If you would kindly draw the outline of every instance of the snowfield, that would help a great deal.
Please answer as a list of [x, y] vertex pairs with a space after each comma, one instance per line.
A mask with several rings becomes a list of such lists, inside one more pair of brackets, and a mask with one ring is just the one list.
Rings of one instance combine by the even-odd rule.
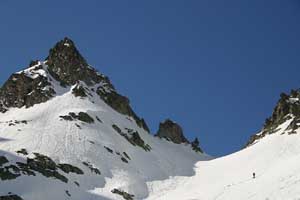
[[[174, 177], [170, 179], [161, 181], [156, 181], [149, 183], [150, 193], [148, 200], [161, 199], [208, 200], [262, 200], [296, 200], [300, 199], [300, 140], [299, 133], [291, 135], [282, 132], [290, 122], [290, 120], [281, 126], [281, 130], [262, 139], [262, 140], [250, 147], [233, 154], [220, 158], [209, 161], [199, 161], [195, 166], [196, 175], [189, 177]], [[254, 180], [251, 173], [256, 173], [256, 177]]]
[[[293, 119], [292, 117], [278, 127], [276, 132], [261, 139], [251, 146], [233, 154], [215, 159], [206, 154], [197, 153], [193, 151], [190, 144], [175, 144], [164, 139], [154, 137], [138, 126], [133, 118], [118, 113], [104, 102], [95, 92], [95, 88], [101, 86], [107, 93], [111, 90], [104, 85], [88, 86], [84, 83], [79, 81], [76, 85], [69, 87], [62, 87], [47, 71], [47, 67], [44, 63], [42, 68], [35, 70], [35, 66], [21, 72], [34, 79], [39, 76], [47, 77], [52, 82], [44, 90], [53, 89], [57, 95], [45, 103], [37, 104], [29, 108], [11, 108], [5, 113], [0, 113], [0, 163], [8, 172], [0, 171], [0, 176], [19, 171], [10, 165], [17, 165], [22, 169], [21, 176], [15, 177], [0, 181], [0, 196], [15, 194], [26, 200], [51, 200], [55, 199], [96, 200], [124, 199], [121, 195], [111, 192], [116, 189], [129, 195], [133, 195], [132, 199], [140, 200], [144, 199], [149, 200], [296, 200], [300, 198], [300, 129], [293, 134], [289, 134], [285, 131]], [[131, 133], [136, 131], [145, 143], [145, 148], [131, 144], [123, 133]], [[88, 93], [87, 97], [76, 97], [71, 91], [81, 85]], [[42, 172], [35, 164], [39, 162], [38, 157], [45, 163], [47, 170]], [[27, 169], [26, 161], [35, 169], [34, 174]], [[85, 117], [85, 121], [79, 120], [80, 113]], [[251, 177], [254, 172], [257, 178]]]
[[[118, 113], [105, 103], [89, 88], [91, 95], [84, 98], [74, 96], [71, 91], [75, 86], [63, 88], [48, 74], [46, 75], [52, 79], [51, 86], [59, 94], [48, 101], [29, 108], [11, 108], [7, 113], [0, 113], [0, 155], [6, 156], [13, 164], [19, 160], [26, 160], [25, 156], [15, 153], [21, 149], [26, 149], [29, 154], [38, 153], [48, 156], [57, 163], [64, 163], [71, 164], [83, 170], [85, 175], [76, 175], [70, 174], [66, 177], [70, 180], [67, 184], [55, 179], [42, 176], [23, 176], [7, 181], [0, 181], [0, 196], [10, 193], [17, 194], [26, 200], [55, 199], [124, 199], [119, 195], [113, 194], [111, 190], [116, 189], [135, 195], [134, 199], [144, 199], [148, 197], [149, 192], [147, 183], [154, 181], [167, 179], [173, 176], [191, 176], [195, 174], [193, 168], [198, 161], [212, 159], [207, 155], [194, 152], [189, 144], [177, 144], [154, 137], [138, 126], [132, 118]], [[151, 147], [151, 151], [146, 151], [142, 148], [131, 144], [111, 126], [116, 125], [125, 132], [130, 129], [138, 132], [145, 143]], [[71, 112], [78, 113], [83, 111], [94, 119], [93, 123], [86, 123], [78, 120], [68, 121], [60, 117], [66, 116]], [[101, 175], [95, 175], [83, 162], [88, 163], [93, 167], [100, 170]], [[30, 76], [34, 78], [36, 73], [32, 74], [32, 68], [25, 71]], [[46, 72], [39, 68], [38, 74], [45, 76]], [[84, 83], [79, 82], [82, 86], [87, 87]], [[73, 182], [79, 182], [79, 187]], [[45, 71], [47, 66], [43, 66]], [[124, 162], [124, 158], [128, 163]]]

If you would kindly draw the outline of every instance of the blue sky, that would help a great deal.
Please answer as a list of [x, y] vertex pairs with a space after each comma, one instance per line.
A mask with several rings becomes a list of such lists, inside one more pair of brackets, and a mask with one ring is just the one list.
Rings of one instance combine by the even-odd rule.
[[134, 108], [139, 115], [145, 118], [153, 132], [157, 131], [159, 121], [169, 117], [182, 125], [187, 136], [191, 139], [198, 136], [205, 151], [213, 155], [220, 156], [239, 150], [247, 141], [250, 135], [260, 130], [264, 121], [271, 113], [278, 99], [280, 93], [300, 86], [300, 25], [300, 0], [214, 0], [193, 0], [109, 1], [90, 0], [84, 1], [40, 1], [36, 0], [24, 1], [0, 1], [0, 83], [4, 82], [10, 74], [28, 65], [31, 59], [44, 59], [55, 42], [67, 36], [73, 39], [88, 62], [110, 78], [119, 91], [129, 97]]

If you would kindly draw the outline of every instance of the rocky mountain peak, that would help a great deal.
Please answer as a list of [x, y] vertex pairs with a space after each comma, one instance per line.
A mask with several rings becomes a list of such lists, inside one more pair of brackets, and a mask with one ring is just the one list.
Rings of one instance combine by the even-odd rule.
[[272, 115], [268, 118], [267, 118], [265, 122], [262, 130], [260, 134], [258, 134], [251, 136], [250, 140], [247, 144], [246, 146], [248, 146], [254, 143], [254, 142], [268, 134], [271, 134], [277, 131], [279, 126], [280, 125], [288, 120], [292, 120], [290, 124], [286, 130], [289, 134], [295, 133], [295, 130], [299, 128], [300, 127], [296, 124], [299, 124], [300, 120], [300, 90], [298, 89], [296, 90], [291, 90], [290, 94], [282, 93], [281, 92], [280, 97], [273, 111]]
[[177, 144], [184, 143], [189, 143], [189, 142], [185, 137], [182, 130], [181, 126], [169, 119], [168, 119], [163, 122], [160, 123], [158, 132], [157, 132], [156, 136], [163, 138], [167, 138], [165, 139], [170, 140], [173, 142]]
[[[82, 68], [80, 69], [87, 67], [88, 65], [86, 61], [80, 53], [72, 40], [66, 37], [64, 39], [56, 43], [53, 48], [50, 49], [49, 54], [49, 55], [46, 60], [48, 60], [48, 64], [51, 64], [53, 69], [54, 67], [63, 69], [72, 68]], [[70, 63], [75, 64], [71, 67], [67, 67], [71, 65], [72, 64]]]
[[[50, 51], [46, 61], [31, 61], [28, 67], [24, 70], [13, 74], [4, 84], [0, 89], [0, 112], [4, 113], [10, 108], [15, 107], [20, 108], [24, 106], [27, 108], [40, 103], [45, 102], [56, 96], [56, 89], [61, 92], [62, 88], [66, 89], [70, 86], [77, 85], [73, 90], [73, 94], [77, 97], [87, 97], [87, 93], [93, 96], [91, 92], [102, 99], [107, 104], [119, 113], [132, 117], [136, 122], [138, 126], [150, 132], [146, 123], [143, 119], [138, 117], [131, 107], [130, 102], [128, 98], [119, 94], [111, 83], [109, 78], [98, 72], [93, 68], [87, 64], [87, 62], [79, 52], [72, 40], [68, 38], [65, 38], [56, 44]], [[86, 88], [82, 86], [86, 84]]]
[[94, 69], [88, 65], [86, 60], [80, 53], [72, 40], [67, 37], [55, 44], [55, 46], [49, 51], [49, 55], [46, 59], [46, 63], [49, 67], [48, 69], [50, 73], [55, 75], [58, 80], [68, 85], [73, 85], [79, 80], [84, 81], [87, 85], [91, 85], [95, 83], [99, 83], [104, 78], [98, 74], [95, 69]]

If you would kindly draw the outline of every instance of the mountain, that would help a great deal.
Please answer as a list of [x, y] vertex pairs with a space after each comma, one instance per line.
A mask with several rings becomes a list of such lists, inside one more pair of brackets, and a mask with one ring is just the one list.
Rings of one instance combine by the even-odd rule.
[[53, 47], [44, 61], [32, 61], [28, 67], [11, 75], [0, 89], [0, 200], [19, 200], [88, 199], [144, 199], [148, 197], [150, 189], [149, 183], [175, 176], [194, 176], [194, 166], [198, 161], [212, 159], [200, 149], [198, 138], [191, 142], [186, 139], [180, 126], [171, 120], [161, 123], [160, 128], [156, 136], [151, 135], [145, 120], [139, 117], [132, 109], [128, 98], [118, 93], [108, 78], [89, 65], [80, 53], [71, 39], [65, 38]]
[[[28, 67], [11, 75], [0, 89], [0, 200], [38, 200], [69, 199], [80, 200], [84, 199], [95, 200], [123, 199], [128, 200], [248, 200], [291, 200], [300, 199], [300, 90], [292, 90], [290, 94], [282, 93], [271, 116], [267, 118], [261, 131], [251, 137], [244, 148], [232, 154], [214, 159], [201, 149], [198, 138], [191, 142], [187, 139], [181, 126], [169, 118], [160, 123], [156, 134], [152, 135], [144, 119], [138, 116], [131, 107], [129, 99], [119, 93], [108, 78], [89, 65], [80, 53], [71, 39], [65, 38], [54, 46], [44, 61], [32, 61]], [[216, 145], [222, 141], [216, 140]]]
[[291, 90], [290, 94], [281, 93], [280, 98], [272, 114], [269, 118], [267, 118], [263, 127], [262, 131], [258, 134], [253, 135], [248, 142], [246, 146], [249, 146], [257, 142], [262, 138], [263, 138], [268, 135], [278, 132], [279, 129], [283, 129], [279, 127], [284, 123], [287, 123], [288, 125], [284, 131], [283, 134], [295, 134], [298, 132], [296, 131], [300, 126], [299, 127], [300, 117], [300, 100], [299, 102], [300, 94], [300, 90]]
[[272, 114], [266, 121], [261, 131], [250, 138], [245, 148], [235, 153], [219, 158], [207, 161], [200, 161], [195, 164], [195, 175], [191, 176], [178, 176], [163, 180], [150, 183], [151, 188], [148, 200], [160, 199], [211, 200], [241, 200], [294, 200], [300, 198], [300, 128], [300, 90], [292, 90], [290, 94], [282, 93], [278, 102]]

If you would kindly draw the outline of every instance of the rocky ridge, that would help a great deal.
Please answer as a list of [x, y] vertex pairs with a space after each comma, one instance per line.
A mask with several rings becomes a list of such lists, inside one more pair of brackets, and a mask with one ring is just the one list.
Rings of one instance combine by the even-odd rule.
[[266, 136], [267, 135], [275, 133], [279, 128], [280, 125], [289, 120], [290, 120], [289, 125], [286, 129], [284, 133], [291, 134], [295, 134], [297, 129], [300, 127], [300, 90], [291, 90], [290, 94], [282, 93], [281, 92], [280, 98], [275, 107], [272, 114], [269, 118], [267, 118], [260, 133], [258, 134], [253, 135], [247, 143], [246, 146], [247, 147], [253, 144], [260, 139]]
[[[89, 66], [70, 39], [66, 38], [59, 42], [51, 49], [48, 57], [43, 61], [32, 61], [26, 69], [13, 74], [0, 90], [0, 131], [0, 181], [1, 185], [0, 199], [35, 199], [41, 196], [45, 199], [98, 199], [102, 197], [106, 199], [144, 199], [150, 194], [146, 183], [161, 179], [166, 179], [171, 176], [189, 176], [195, 163], [199, 160], [208, 160], [212, 158], [200, 150], [198, 139], [191, 143], [186, 139], [180, 126], [175, 129], [170, 128], [170, 132], [176, 130], [170, 137], [166, 137], [170, 142], [163, 139], [156, 138], [151, 135], [145, 122], [135, 114], [127, 97], [120, 95], [113, 86], [108, 78]], [[180, 140], [176, 140], [178, 132], [181, 134]], [[173, 159], [169, 159], [170, 154], [176, 155]]]
[[29, 66], [29, 67], [22, 71], [11, 75], [11, 76], [0, 89], [0, 112], [5, 113], [8, 109], [13, 108], [30, 107], [36, 104], [42, 103], [47, 101], [56, 95], [64, 88], [70, 87], [74, 85], [86, 85], [86, 87], [78, 86], [77, 90], [73, 91], [75, 96], [84, 96], [88, 93], [95, 93], [106, 103], [119, 113], [127, 115], [134, 118], [134, 119], [139, 126], [149, 132], [149, 129], [144, 119], [138, 117], [131, 107], [130, 102], [128, 98], [119, 94], [111, 83], [109, 78], [98, 72], [92, 67], [87, 64], [87, 62], [79, 52], [76, 47], [73, 41], [66, 37], [65, 39], [58, 42], [50, 51], [48, 56], [45, 61], [32, 61]]

